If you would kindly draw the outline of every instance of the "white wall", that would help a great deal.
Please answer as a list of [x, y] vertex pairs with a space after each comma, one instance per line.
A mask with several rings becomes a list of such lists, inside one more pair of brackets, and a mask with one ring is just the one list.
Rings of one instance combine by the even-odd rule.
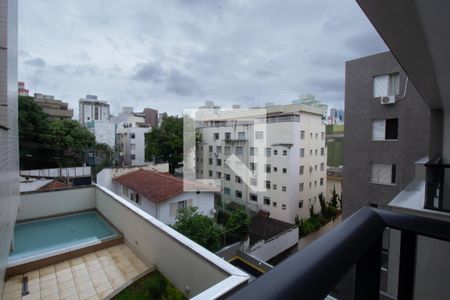
[[[185, 291], [186, 286], [190, 289], [189, 297], [193, 297], [202, 292], [211, 290], [225, 292], [249, 280], [247, 275], [197, 244], [156, 219], [107, 190], [101, 187], [96, 189], [97, 209], [123, 233], [130, 246], [140, 253], [141, 257], [151, 263], [181, 291]], [[210, 295], [221, 295], [216, 292]], [[211, 299], [216, 297], [209, 297], [203, 299]]]
[[96, 207], [95, 200], [95, 187], [84, 187], [82, 188], [71, 189], [58, 191], [44, 192], [22, 193], [21, 196], [21, 201], [17, 218], [17, 220], [24, 220], [45, 217], [55, 215], [75, 212], [84, 210], [93, 209]]
[[256, 244], [251, 247], [250, 252], [252, 255], [264, 261], [268, 261], [270, 259], [292, 247], [298, 244], [298, 227], [295, 227], [287, 232], [279, 235], [267, 241], [262, 241]]

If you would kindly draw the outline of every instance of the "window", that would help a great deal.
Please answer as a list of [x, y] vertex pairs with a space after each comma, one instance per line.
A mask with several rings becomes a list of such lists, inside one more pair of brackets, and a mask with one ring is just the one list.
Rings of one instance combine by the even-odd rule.
[[258, 154], [257, 151], [258, 149], [254, 147], [250, 147], [250, 156], [254, 156]]
[[[313, 152], [311, 148], [310, 153], [310, 155], [311, 157]], [[317, 150], [316, 149], [316, 151], [317, 151]], [[316, 153], [317, 155], [317, 152]]]
[[311, 173], [313, 171], [313, 167], [311, 166], [310, 165], [309, 172]]
[[285, 168], [283, 168], [282, 171], [282, 173], [286, 174], [287, 173], [287, 169]]
[[134, 154], [130, 154], [130, 159], [132, 160], [136, 160], [136, 155]]
[[278, 154], [278, 150], [274, 150], [274, 155], [277, 155]]
[[135, 194], [135, 202], [138, 204], [140, 204], [140, 198], [139, 194]]
[[321, 132], [321, 140], [324, 140], [325, 138], [325, 133], [323, 132]]
[[225, 151], [225, 155], [230, 155], [231, 153], [231, 147], [229, 146], [225, 146], [224, 153]]
[[255, 134], [255, 139], [258, 140], [262, 140], [264, 137], [263, 131], [256, 131]]
[[245, 132], [238, 132], [238, 139], [240, 140], [244, 140], [245, 138]]
[[315, 139], [318, 139], [318, 133], [315, 133]]
[[287, 150], [283, 150], [283, 156], [287, 156]]
[[310, 133], [310, 137], [312, 140], [313, 137], [313, 133]]
[[209, 165], [212, 165], [213, 161], [212, 157], [211, 159], [210, 157], [208, 160]]
[[223, 174], [225, 175], [225, 179], [226, 181], [230, 181], [230, 174]]
[[236, 189], [235, 194], [236, 198], [242, 198], [242, 192], [237, 190]]
[[265, 157], [270, 157], [271, 155], [271, 148], [265, 148]]
[[275, 184], [272, 185], [273, 190], [277, 190], [277, 185]]
[[313, 187], [312, 186], [312, 183], [310, 181], [309, 183], [309, 188]]
[[224, 194], [226, 195], [230, 195], [230, 189], [228, 187], [224, 187]]
[[264, 204], [266, 205], [270, 205], [270, 198], [268, 197], [264, 197]]
[[270, 189], [271, 185], [271, 182], [269, 181], [265, 181], [265, 185], [267, 189]]
[[172, 203], [170, 203], [170, 216], [172, 217], [176, 216], [178, 210], [180, 209], [184, 209], [188, 207], [192, 206], [192, 199], [188, 199], [190, 200], [185, 200]]
[[399, 95], [399, 73], [391, 73], [393, 74], [389, 74], [377, 76], [376, 75], [373, 79], [373, 95], [376, 99], [377, 97], [394, 96]]
[[299, 174], [302, 175], [304, 174], [304, 167], [302, 164], [299, 168]]
[[321, 163], [320, 166], [320, 171], [324, 171], [324, 163]]
[[321, 156], [324, 156], [324, 148], [321, 148], [320, 151]]
[[376, 164], [372, 163], [371, 170], [371, 182], [373, 183], [384, 184], [395, 184], [396, 182], [396, 165], [394, 164]]
[[300, 131], [300, 139], [304, 140], [305, 136], [305, 131], [301, 130], [303, 131]]
[[221, 178], [221, 172], [216, 172], [217, 178]]
[[236, 147], [235, 152], [236, 155], [242, 155], [243, 153], [243, 147]]
[[317, 165], [315, 165], [314, 168], [315, 171], [317, 171]]
[[299, 191], [304, 191], [304, 183], [300, 183], [299, 186]]
[[213, 138], [214, 136], [214, 140], [218, 140], [219, 138], [219, 133], [214, 133]]
[[209, 176], [212, 177], [213, 175], [213, 174], [212, 170], [209, 170]]
[[273, 172], [277, 172], [277, 167], [273, 167]]
[[255, 178], [250, 178], [250, 185], [253, 186], [257, 186], [257, 179]]
[[225, 134], [225, 138], [226, 140], [230, 140], [231, 138], [231, 133], [230, 132], [226, 132]]
[[250, 162], [250, 170], [252, 171], [256, 171], [257, 165], [256, 163], [252, 162]]
[[135, 133], [131, 133], [130, 135], [131, 139], [135, 139]]
[[250, 193], [249, 195], [249, 199], [253, 201], [257, 201], [257, 197], [258, 198], [256, 194], [254, 194]]
[[398, 119], [387, 119], [385, 120], [373, 120], [372, 123], [372, 138], [374, 141], [389, 140], [397, 140], [398, 138]]
[[272, 203], [273, 207], [277, 207], [277, 202], [274, 202]]
[[216, 146], [216, 152], [220, 154], [221, 152], [221, 146]]
[[235, 176], [235, 182], [237, 183], [241, 183], [242, 181], [242, 180], [239, 176]]
[[324, 182], [324, 178], [320, 178], [320, 185], [323, 186]]
[[301, 158], [304, 157], [305, 151], [304, 147], [303, 149], [302, 147], [300, 150], [300, 156]]
[[122, 195], [129, 197], [128, 196], [128, 188], [126, 186], [122, 185]]
[[271, 165], [269, 164], [265, 164], [265, 169], [266, 173], [271, 173]]
[[209, 146], [209, 152], [212, 153], [213, 151], [213, 146]]
[[315, 150], [315, 154], [317, 157], [318, 153], [318, 150], [316, 148]]
[[221, 166], [221, 159], [217, 159], [216, 162], [217, 166]]
[[130, 144], [130, 150], [135, 150], [136, 149], [136, 145], [134, 144]]
[[298, 206], [298, 208], [302, 208], [303, 206], [303, 200], [300, 200]]
[[286, 205], [284, 204], [282, 204], [282, 209], [285, 210], [286, 210]]
[[282, 186], [282, 191], [285, 192], [287, 191], [287, 187], [286, 186]]

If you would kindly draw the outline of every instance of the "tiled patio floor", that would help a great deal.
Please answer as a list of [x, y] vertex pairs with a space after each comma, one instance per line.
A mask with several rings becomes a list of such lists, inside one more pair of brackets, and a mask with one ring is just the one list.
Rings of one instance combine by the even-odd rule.
[[[101, 299], [107, 296], [126, 282], [149, 269], [125, 244], [121, 244], [102, 250], [98, 251], [54, 265], [13, 277], [6, 282], [3, 293], [3, 300], [20, 299]], [[30, 294], [25, 296], [21, 296], [22, 282], [23, 276], [28, 276], [28, 282]]]

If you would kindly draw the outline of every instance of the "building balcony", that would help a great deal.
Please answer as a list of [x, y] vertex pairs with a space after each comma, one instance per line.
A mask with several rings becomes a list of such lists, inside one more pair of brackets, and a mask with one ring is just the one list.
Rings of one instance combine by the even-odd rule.
[[[151, 216], [114, 193], [99, 185], [48, 192], [32, 192], [22, 193], [21, 198], [20, 211], [17, 218], [17, 224], [30, 220], [37, 220], [50, 217], [58, 216], [62, 218], [81, 212], [93, 212], [101, 216], [118, 233], [115, 238], [102, 241], [96, 239], [80, 242], [80, 244], [67, 246], [63, 249], [56, 249], [26, 258], [22, 264], [16, 260], [7, 264], [7, 277], [18, 282], [22, 281], [25, 273], [30, 274], [31, 268], [43, 270], [49, 265], [62, 264], [73, 261], [78, 253], [86, 263], [89, 255], [94, 254], [100, 261], [99, 253], [113, 256], [114, 251], [118, 251], [136, 263], [136, 270], [125, 270], [124, 276], [130, 272], [135, 276], [137, 271], [146, 271], [156, 269], [162, 274], [179, 290], [188, 298], [213, 299], [224, 297], [235, 290], [247, 284], [249, 276], [235, 267]], [[19, 290], [24, 289], [23, 285], [8, 284], [8, 280], [4, 289], [10, 289], [16, 285]], [[103, 243], [107, 243], [108, 249], [100, 250]], [[123, 287], [117, 286], [114, 292]], [[21, 291], [9, 291], [14, 294]], [[144, 266], [139, 261], [143, 262]]]

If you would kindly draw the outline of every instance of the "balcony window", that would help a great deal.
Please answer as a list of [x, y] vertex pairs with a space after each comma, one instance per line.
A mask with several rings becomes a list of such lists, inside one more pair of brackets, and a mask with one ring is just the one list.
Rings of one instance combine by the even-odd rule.
[[219, 155], [221, 152], [221, 146], [216, 146], [216, 151]]
[[284, 204], [282, 204], [282, 210], [286, 210], [286, 205]]
[[324, 148], [321, 148], [320, 151], [320, 155], [323, 156], [324, 156]]
[[277, 167], [273, 167], [273, 172], [276, 173], [277, 171]]
[[397, 140], [398, 138], [398, 119], [386, 119], [384, 120], [373, 120], [372, 123], [372, 138], [374, 141], [393, 140]]
[[376, 164], [372, 163], [371, 170], [371, 182], [374, 183], [380, 184], [391, 185], [396, 184], [396, 165], [394, 164]]
[[242, 198], [242, 192], [237, 190], [236, 189], [235, 194], [236, 198]]
[[299, 174], [302, 175], [304, 174], [304, 167], [302, 164], [299, 168]]
[[213, 146], [209, 146], [209, 152], [212, 153], [213, 151]]
[[376, 76], [373, 79], [373, 95], [376, 99], [377, 97], [394, 96], [399, 95], [399, 73], [391, 73], [393, 74], [388, 74]]
[[250, 165], [250, 170], [252, 171], [256, 171], [257, 167], [257, 164], [253, 162], [251, 162]]
[[271, 165], [270, 164], [266, 164], [265, 167], [266, 174], [267, 173], [271, 173]]
[[277, 190], [277, 185], [275, 184], [273, 184], [272, 187], [273, 190]]
[[250, 178], [250, 185], [253, 186], [257, 186], [257, 179], [255, 178]]
[[235, 182], [238, 183], [242, 183], [242, 179], [238, 176], [235, 176]]
[[282, 186], [282, 191], [285, 192], [287, 191], [287, 187], [286, 186]]
[[323, 186], [324, 182], [324, 178], [320, 178], [320, 185]]
[[135, 133], [131, 133], [130, 135], [131, 139], [135, 139]]
[[264, 197], [264, 204], [266, 205], [270, 205], [270, 198], [268, 197]]
[[130, 159], [132, 160], [136, 160], [136, 158], [135, 154], [130, 154]]
[[272, 203], [273, 207], [277, 207], [277, 202], [274, 202]]
[[213, 136], [214, 140], [219, 140], [219, 133], [214, 133]]
[[320, 171], [324, 171], [324, 163], [321, 163], [320, 166]]
[[303, 206], [303, 200], [300, 200], [298, 204], [298, 208], [302, 208]]
[[303, 158], [305, 153], [305, 149], [303, 148], [301, 148], [300, 151], [300, 157]]
[[230, 155], [231, 153], [231, 147], [229, 146], [225, 146], [225, 147], [224, 151], [225, 155]]
[[271, 148], [265, 148], [265, 157], [270, 157], [271, 155]]
[[216, 172], [217, 179], [218, 177], [220, 180], [221, 176], [221, 172]]
[[283, 156], [287, 156], [287, 150], [283, 150]]
[[282, 171], [285, 175], [287, 173], [287, 169], [285, 168], [283, 168]]
[[211, 170], [210, 169], [208, 173], [211, 178], [213, 175], [213, 171]]
[[258, 154], [257, 151], [258, 149], [255, 147], [250, 147], [250, 156], [254, 156]]
[[235, 154], [238, 155], [242, 155], [243, 153], [243, 147], [236, 147], [235, 150]]
[[231, 191], [230, 192], [230, 188], [226, 187], [224, 187], [224, 194], [226, 195], [230, 195]]
[[230, 181], [230, 174], [223, 174], [225, 175], [225, 179], [226, 181]]
[[305, 131], [301, 130], [303, 131], [300, 131], [300, 139], [303, 140], [304, 140], [305, 136]]
[[271, 187], [271, 182], [269, 181], [265, 181], [265, 185], [267, 189], [270, 189]]
[[134, 144], [130, 144], [130, 150], [135, 150], [136, 149], [136, 145]]
[[238, 132], [238, 139], [240, 140], [244, 140], [245, 138], [245, 132]]
[[249, 193], [251, 194], [249, 194], [249, 198], [251, 201], [255, 201], [256, 202], [258, 198], [256, 194]]
[[278, 150], [274, 150], [274, 155], [276, 156], [278, 154]]
[[226, 132], [225, 134], [225, 138], [226, 140], [230, 140], [231, 138], [231, 133], [230, 132]]
[[221, 166], [221, 162], [222, 160], [221, 159], [217, 159], [216, 162], [217, 166]]
[[208, 159], [208, 164], [211, 165], [213, 164], [213, 159], [211, 158]]

